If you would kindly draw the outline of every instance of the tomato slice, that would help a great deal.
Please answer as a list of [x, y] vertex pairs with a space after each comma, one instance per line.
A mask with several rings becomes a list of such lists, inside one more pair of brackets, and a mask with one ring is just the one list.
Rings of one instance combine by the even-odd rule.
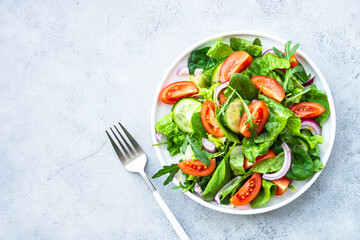
[[262, 182], [261, 177], [259, 173], [254, 173], [251, 177], [240, 189], [230, 200], [231, 203], [237, 206], [241, 206], [246, 204], [253, 200], [257, 195], [259, 192], [262, 185]]
[[[252, 121], [259, 127], [255, 128], [257, 129], [257, 134], [259, 134], [263, 129], [267, 121], [268, 117], [268, 109], [266, 105], [263, 101], [258, 101], [251, 103], [249, 106], [250, 113], [255, 117]], [[239, 126], [239, 131], [246, 137], [251, 137], [251, 131], [249, 131], [250, 124], [245, 125], [245, 123], [248, 117], [246, 113], [247, 112], [244, 112], [241, 118]]]
[[177, 164], [180, 169], [184, 172], [191, 175], [196, 176], [206, 176], [212, 173], [214, 170], [216, 166], [216, 162], [214, 159], [210, 159], [210, 166], [206, 166], [205, 164], [198, 160], [193, 161], [193, 160], [189, 159], [191, 160], [183, 161]]
[[271, 181], [277, 186], [277, 191], [276, 189], [275, 195], [280, 195], [284, 194], [284, 193], [287, 189], [289, 185], [290, 182], [288, 178], [286, 177], [282, 177], [282, 178], [275, 180]]
[[249, 67], [252, 61], [252, 58], [247, 52], [243, 51], [237, 51], [228, 56], [222, 65], [220, 71], [220, 79], [221, 83], [229, 81], [231, 77], [234, 73], [239, 73], [243, 71], [248, 67]]
[[243, 165], [245, 170], [248, 169], [254, 165], [260, 162], [265, 160], [276, 156], [276, 155], [272, 150], [268, 150], [268, 151], [265, 155], [257, 157], [255, 160], [255, 162], [253, 163], [248, 162], [248, 159], [246, 158], [244, 159], [244, 163]]
[[220, 101], [221, 105], [227, 100], [224, 93], [224, 90], [222, 90], [219, 95], [220, 97]]
[[323, 107], [319, 104], [312, 102], [303, 102], [294, 105], [289, 109], [293, 112], [300, 118], [315, 118], [319, 116], [323, 113], [325, 112], [325, 108]]
[[260, 92], [260, 88], [263, 94], [277, 101], [277, 102], [281, 102], [285, 97], [285, 92], [281, 85], [275, 80], [271, 78], [264, 76], [258, 76], [251, 78], [251, 80]]
[[223, 137], [225, 136], [221, 129], [220, 128], [216, 118], [215, 117], [215, 107], [214, 103], [208, 100], [206, 100], [203, 104], [201, 110], [201, 120], [203, 125], [205, 129], [208, 133], [213, 135], [218, 138]]
[[160, 94], [161, 98], [161, 101], [167, 104], [174, 104], [179, 100], [182, 98], [189, 97], [193, 95], [198, 93], [198, 89], [196, 85], [193, 83], [189, 81], [180, 81], [168, 85], [164, 88], [162, 90]]

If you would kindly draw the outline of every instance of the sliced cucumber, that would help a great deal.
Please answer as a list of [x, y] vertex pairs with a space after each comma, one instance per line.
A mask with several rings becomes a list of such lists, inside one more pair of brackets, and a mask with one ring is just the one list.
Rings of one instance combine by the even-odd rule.
[[174, 105], [174, 106], [172, 110], [174, 114], [173, 115], [173, 119], [175, 123], [179, 128], [185, 132], [190, 133], [194, 132], [193, 131], [193, 130], [191, 122], [192, 115], [196, 112], [201, 110], [201, 103], [195, 99], [191, 98], [184, 98], [180, 100]]
[[239, 128], [239, 126], [241, 115], [244, 109], [242, 101], [238, 98], [237, 98], [228, 103], [225, 107], [225, 111], [222, 112], [221, 117], [221, 122], [230, 130], [235, 133], [240, 133]]
[[306, 141], [299, 137], [291, 137], [293, 138], [288, 138], [285, 140], [288, 144], [292, 144], [300, 147], [306, 151], [307, 153], [309, 150], [309, 146]]
[[220, 83], [220, 71], [221, 67], [223, 64], [223, 62], [218, 65], [217, 66], [214, 71], [211, 78], [211, 83], [213, 84]]

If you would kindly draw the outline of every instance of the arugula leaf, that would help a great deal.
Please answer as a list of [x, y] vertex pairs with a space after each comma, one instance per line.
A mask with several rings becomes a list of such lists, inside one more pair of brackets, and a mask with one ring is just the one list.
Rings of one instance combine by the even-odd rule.
[[234, 195], [238, 188], [244, 183], [247, 178], [253, 174], [252, 172], [246, 172], [243, 176], [237, 179], [236, 182], [232, 184], [232, 185], [225, 189], [220, 192], [222, 199], [226, 198], [231, 192], [231, 194], [230, 196]]
[[302, 97], [301, 102], [305, 102], [303, 101], [310, 102], [314, 102], [319, 104], [325, 108], [325, 112], [315, 119], [319, 124], [326, 120], [329, 116], [330, 114], [330, 108], [327, 96], [326, 94], [322, 93], [322, 91], [317, 89], [317, 87], [313, 84], [311, 84], [310, 87], [311, 91], [308, 92]]
[[166, 174], [170, 174], [169, 175], [164, 182], [163, 185], [166, 185], [172, 181], [175, 175], [179, 170], [179, 168], [177, 164], [173, 164], [169, 165], [164, 165], [162, 169], [161, 169], [151, 177], [154, 178], [152, 179], [157, 178]]
[[294, 191], [297, 191], [295, 187], [294, 186], [290, 184], [288, 187], [290, 189]]
[[172, 189], [182, 189], [183, 194], [184, 193], [190, 190], [190, 192], [193, 192], [193, 189], [196, 182], [194, 181], [187, 181], [187, 179], [184, 183], [184, 185], [181, 181], [179, 184], [180, 185], [173, 186]]
[[220, 189], [228, 182], [231, 180], [231, 171], [229, 163], [229, 157], [232, 151], [236, 144], [234, 143], [215, 170], [203, 193], [202, 197], [205, 201], [209, 201], [214, 200], [215, 196]]
[[257, 56], [261, 56], [262, 52], [262, 48], [260, 40], [258, 41], [257, 42], [257, 43], [260, 42], [260, 45], [251, 44], [250, 42], [244, 39], [238, 38], [230, 38], [230, 47], [235, 51], [244, 51], [248, 53], [252, 56], [257, 57]]
[[201, 112], [194, 112], [191, 118], [191, 124], [195, 135], [197, 135], [199, 139], [207, 136], [207, 132], [203, 126], [201, 119]]
[[188, 141], [186, 137], [185, 140], [182, 145], [180, 149], [180, 153], [185, 154], [188, 144]]
[[221, 39], [220, 39], [208, 50], [206, 55], [218, 61], [222, 59], [227, 57], [234, 52], [230, 46], [221, 42], [223, 40]]
[[298, 88], [293, 91], [293, 93], [294, 95], [290, 97], [286, 98], [285, 99], [283, 103], [284, 106], [288, 108], [289, 107], [292, 105], [300, 102], [302, 96], [311, 90], [310, 88], [306, 90], [298, 89]]
[[189, 137], [189, 133], [186, 137], [192, 150], [193, 151], [196, 158], [203, 163], [208, 166], [210, 166], [210, 162], [209, 158], [205, 152], [203, 151], [198, 147], [196, 145], [193, 140]]
[[265, 173], [276, 172], [280, 170], [284, 162], [284, 154], [283, 152], [272, 158], [270, 158], [256, 164], [250, 168], [251, 173], [252, 172]]
[[285, 45], [285, 55], [279, 50], [275, 47], [273, 47], [273, 50], [276, 55], [280, 58], [284, 58], [285, 59], [290, 60], [291, 56], [292, 56], [297, 52], [295, 51], [299, 48], [300, 44], [296, 44], [292, 49], [291, 46], [292, 41], [288, 41]]
[[[291, 78], [295, 73], [303, 71], [303, 67], [299, 66], [295, 66], [297, 67], [291, 68], [286, 69], [284, 84], [283, 82], [282, 86], [283, 87], [285, 92], [287, 93], [291, 92], [294, 88], [295, 86], [299, 86], [301, 87], [303, 86], [299, 83], [296, 83], [296, 79], [293, 79]], [[291, 79], [292, 81], [289, 80]]]
[[188, 67], [190, 71], [190, 74], [193, 75], [195, 70], [195, 69], [199, 68], [204, 69], [204, 72], [209, 69], [214, 67], [216, 64], [216, 60], [206, 55], [206, 54], [210, 48], [211, 47], [204, 47], [206, 48], [197, 49], [192, 52], [188, 60]]
[[234, 175], [244, 175], [246, 172], [243, 166], [244, 162], [244, 156], [242, 153], [242, 147], [240, 144], [239, 146], [235, 146], [230, 155], [230, 165], [232, 172], [233, 170]]
[[273, 183], [269, 181], [263, 179], [262, 182], [262, 187], [256, 197], [250, 202], [251, 208], [256, 208], [262, 206], [267, 203], [270, 199], [270, 198], [274, 196], [277, 188], [276, 184]]

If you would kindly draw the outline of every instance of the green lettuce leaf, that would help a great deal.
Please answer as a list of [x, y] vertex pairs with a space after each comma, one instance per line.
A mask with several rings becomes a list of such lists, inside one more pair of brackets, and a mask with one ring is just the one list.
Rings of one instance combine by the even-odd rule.
[[213, 45], [207, 52], [207, 56], [217, 60], [218, 61], [222, 59], [227, 57], [234, 52], [230, 46], [221, 42], [222, 41], [221, 39]]
[[276, 184], [273, 183], [269, 181], [267, 181], [263, 179], [262, 182], [262, 187], [260, 190], [260, 191], [256, 197], [250, 202], [251, 208], [256, 208], [262, 206], [267, 203], [270, 199], [270, 198], [274, 196], [277, 188]]
[[266, 76], [270, 73], [269, 72], [275, 69], [282, 68], [288, 68], [290, 67], [290, 63], [287, 59], [279, 58], [270, 53], [268, 53], [261, 57], [257, 58], [253, 60], [250, 66], [243, 72], [242, 73], [247, 75], [251, 78], [255, 76]]
[[265, 173], [276, 172], [280, 170], [283, 165], [284, 161], [284, 154], [283, 152], [272, 158], [270, 158], [256, 164], [250, 168], [251, 173], [252, 172]]
[[317, 89], [317, 87], [313, 84], [311, 84], [310, 88], [311, 90], [304, 95], [301, 101], [302, 102], [314, 102], [319, 104], [325, 108], [325, 112], [315, 119], [319, 124], [326, 120], [329, 117], [330, 113], [330, 108], [327, 96], [326, 94], [322, 93], [322, 91]]
[[230, 165], [232, 172], [233, 170], [234, 175], [244, 175], [246, 171], [245, 170], [243, 166], [244, 162], [244, 156], [242, 152], [242, 147], [240, 144], [239, 146], [235, 146], [230, 155]]
[[276, 140], [278, 136], [283, 130], [287, 124], [288, 119], [294, 114], [291, 111], [283, 106], [279, 103], [263, 95], [259, 94], [258, 98], [266, 103], [269, 113], [268, 120], [263, 130], [260, 134], [250, 138], [244, 138], [243, 143], [243, 152], [245, 156], [249, 162], [254, 162], [257, 157], [266, 154], [269, 149], [273, 144]]
[[192, 52], [188, 60], [188, 67], [190, 71], [190, 74], [193, 75], [195, 70], [195, 69], [199, 68], [204, 69], [204, 72], [209, 69], [213, 68], [216, 64], [216, 60], [206, 55], [210, 47], [204, 47], [206, 48], [197, 49]]
[[[244, 39], [238, 38], [230, 38], [230, 47], [235, 51], [244, 51], [248, 53], [252, 56], [256, 57], [261, 56], [262, 52], [262, 49], [260, 40], [255, 42], [256, 44], [250, 44], [252, 43]], [[260, 42], [260, 46], [259, 44]]]
[[164, 134], [167, 138], [167, 149], [169, 152], [171, 156], [172, 156], [179, 153], [182, 145], [185, 140], [185, 132], [184, 132], [177, 127], [177, 126], [173, 121], [173, 112], [171, 112], [171, 113], [165, 116], [159, 121], [156, 124], [155, 129], [156, 131]]

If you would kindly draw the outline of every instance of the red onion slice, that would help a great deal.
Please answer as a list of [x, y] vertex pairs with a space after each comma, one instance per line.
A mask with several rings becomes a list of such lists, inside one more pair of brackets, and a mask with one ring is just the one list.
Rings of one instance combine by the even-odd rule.
[[177, 71], [177, 75], [180, 76], [185, 76], [190, 74], [189, 69], [188, 67], [184, 66], [182, 67], [180, 67]]
[[202, 75], [203, 69], [195, 69], [194, 74], [195, 77], [199, 76], [201, 73]]
[[239, 176], [236, 177], [231, 180], [221, 188], [215, 196], [215, 201], [218, 205], [220, 204], [220, 200], [221, 194], [220, 194], [223, 190], [227, 188], [236, 182], [237, 179], [241, 177]]
[[314, 82], [315, 76], [309, 80], [301, 85], [303, 85], [305, 87], [310, 85]]
[[216, 149], [216, 145], [211, 141], [205, 138], [202, 138], [202, 145], [206, 151], [210, 152], [211, 153], [215, 153]]
[[302, 119], [301, 122], [301, 129], [308, 129], [313, 135], [317, 135], [321, 136], [322, 134], [321, 128], [315, 120], [311, 119]]
[[219, 85], [215, 90], [214, 99], [213, 99], [216, 104], [219, 109], [221, 105], [219, 99], [219, 95], [222, 90], [228, 87], [228, 85], [227, 85], [229, 81], [228, 81], [226, 82], [225, 82]]
[[269, 49], [265, 51], [262, 55], [262, 57], [267, 53], [272, 51], [273, 53], [273, 49]]
[[163, 134], [159, 132], [156, 132], [155, 137], [157, 140], [157, 141], [161, 141], [161, 140], [163, 136]]
[[284, 162], [282, 167], [278, 172], [267, 174], [263, 174], [262, 178], [266, 180], [270, 180], [270, 181], [279, 179], [286, 175], [286, 174], [289, 170], [291, 166], [291, 159], [292, 159], [291, 155], [291, 151], [288, 145], [285, 142], [281, 145], [284, 150], [284, 154], [285, 154], [284, 158]]
[[195, 183], [194, 188], [194, 192], [201, 196], [202, 192], [203, 192], [199, 184], [197, 183]]

